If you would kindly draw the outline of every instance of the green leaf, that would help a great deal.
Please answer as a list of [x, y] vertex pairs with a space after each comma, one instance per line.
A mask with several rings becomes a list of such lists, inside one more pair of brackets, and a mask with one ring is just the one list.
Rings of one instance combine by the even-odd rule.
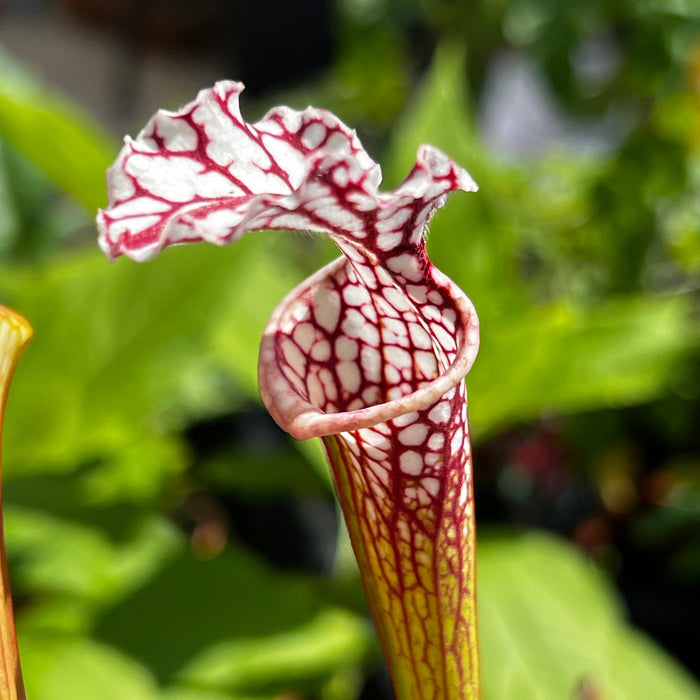
[[578, 310], [561, 306], [530, 310], [518, 316], [483, 320], [480, 354], [466, 381], [470, 390], [470, 407], [475, 434], [479, 435], [517, 420], [536, 416], [543, 412], [564, 413], [602, 407], [640, 403], [657, 396], [673, 377], [677, 359], [692, 344], [688, 332], [688, 306], [683, 296], [656, 300], [641, 298], [615, 299], [588, 310]]
[[235, 639], [217, 644], [204, 650], [178, 674], [178, 681], [185, 685], [207, 688], [247, 689], [268, 688], [275, 685], [293, 687], [297, 684], [329, 675], [336, 669], [358, 664], [366, 654], [372, 639], [370, 625], [357, 616], [338, 608], [326, 608], [306, 623], [290, 631], [257, 639]]
[[317, 681], [341, 668], [360, 663], [373, 642], [370, 629], [360, 618], [346, 611], [323, 606], [310, 579], [276, 573], [241, 549], [230, 547], [213, 560], [198, 560], [187, 554], [172, 561], [145, 585], [107, 613], [96, 627], [96, 636], [143, 662], [164, 683], [213, 690], [263, 692], [270, 688], [293, 689], [305, 682]]
[[294, 447], [286, 437], [270, 419], [272, 435], [268, 437], [258, 431], [255, 441], [249, 444], [239, 436], [228, 448], [205, 460], [198, 466], [198, 475], [212, 488], [227, 492], [234, 491], [252, 500], [270, 495], [295, 493], [316, 495], [327, 492], [331, 487], [329, 468], [323, 464], [316, 465], [312, 460], [313, 455], [307, 455]]
[[519, 700], [550, 700], [554, 698], [570, 698], [576, 685], [585, 682], [596, 688], [602, 698], [621, 700], [692, 700], [700, 697], [700, 690], [683, 670], [642, 634], [627, 626], [619, 603], [601, 574], [579, 554], [561, 542], [540, 533], [515, 538], [497, 537], [483, 539], [478, 551], [479, 617], [483, 670], [484, 700], [515, 698]]
[[[419, 143], [434, 143], [471, 171], [481, 188], [477, 194], [454, 194], [432, 222], [427, 245], [434, 263], [464, 289], [475, 305], [481, 321], [481, 346], [479, 356], [467, 379], [473, 428], [476, 438], [518, 420], [538, 417], [543, 412], [570, 412], [639, 403], [655, 398], [670, 383], [680, 354], [698, 340], [698, 332], [688, 333], [689, 299], [683, 297], [655, 298], [639, 295], [592, 301], [580, 260], [570, 266], [558, 248], [562, 232], [569, 236], [591, 217], [590, 189], [604, 166], [581, 157], [533, 161], [525, 167], [500, 162], [481, 142], [466, 96], [465, 49], [458, 41], [440, 44], [427, 78], [399, 128], [395, 131], [387, 170], [391, 179], [405, 176]], [[523, 272], [533, 254], [539, 266], [533, 274]]]
[[415, 164], [415, 154], [420, 144], [432, 144], [440, 148], [458, 163], [468, 169], [481, 188], [477, 193], [456, 193], [450, 196], [445, 207], [439, 211], [431, 223], [428, 244], [429, 255], [440, 269], [462, 286], [475, 304], [480, 315], [493, 315], [524, 307], [523, 284], [517, 279], [517, 257], [514, 253], [519, 232], [513, 225], [513, 198], [528, 186], [522, 173], [497, 161], [485, 149], [479, 139], [465, 94], [465, 51], [459, 43], [445, 43], [438, 48], [431, 68], [413, 103], [394, 132], [385, 170], [387, 185], [399, 183]]
[[293, 285], [294, 278], [286, 264], [286, 251], [292, 242], [276, 236], [250, 236], [226, 251], [207, 245], [169, 250], [147, 266], [123, 260], [111, 266], [97, 253], [55, 260], [51, 266], [25, 270], [9, 269], [0, 271], [0, 301], [29, 317], [36, 333], [16, 376], [5, 428], [5, 461], [8, 478], [50, 468], [56, 471], [73, 470], [85, 460], [106, 457], [127, 447], [136, 452], [140, 443], [153, 444], [154, 437], [177, 429], [194, 419], [235, 408], [244, 400], [257, 399], [257, 346], [272, 308]]
[[58, 187], [75, 198], [92, 212], [106, 203], [105, 172], [117, 153], [118, 144], [84, 115], [66, 101], [40, 88], [31, 77], [14, 65], [7, 55], [0, 53], [0, 135], [36, 164]]
[[163, 700], [279, 700], [279, 694], [267, 695], [245, 695], [225, 693], [217, 691], [211, 691], [199, 688], [194, 689], [189, 688], [178, 687], [168, 688], [162, 695]]
[[95, 212], [90, 212], [90, 216], [75, 202], [63, 197], [57, 197], [55, 187], [47, 181], [43, 173], [15, 148], [0, 137], [0, 259], [18, 263], [44, 258], [69, 240], [76, 240], [90, 224]]
[[[92, 513], [76, 513], [76, 518], [83, 516], [81, 521], [64, 519], [46, 510], [39, 510], [41, 502], [51, 496], [36, 489], [34, 493], [34, 509], [22, 508], [8, 503], [5, 509], [5, 527], [9, 558], [12, 563], [16, 591], [30, 591], [35, 596], [40, 595], [80, 602], [85, 622], [98, 610], [119, 599], [148, 579], [181, 547], [181, 539], [172, 525], [155, 515], [144, 516], [131, 508], [100, 509]], [[54, 499], [58, 500], [62, 494], [52, 480]]]
[[34, 700], [58, 700], [65, 697], [74, 700], [158, 700], [161, 696], [150, 674], [136, 662], [125, 657], [115, 650], [87, 639], [20, 635], [20, 651], [28, 696]]

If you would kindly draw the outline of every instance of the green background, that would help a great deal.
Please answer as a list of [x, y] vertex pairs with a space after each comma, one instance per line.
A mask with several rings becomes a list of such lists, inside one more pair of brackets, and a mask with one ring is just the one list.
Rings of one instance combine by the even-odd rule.
[[[481, 187], [477, 195], [454, 194], [430, 226], [429, 249], [433, 261], [468, 293], [481, 315], [481, 352], [468, 380], [478, 491], [502, 505], [479, 507], [479, 603], [485, 700], [577, 698], [648, 700], [700, 697], [690, 672], [649, 636], [632, 627], [615, 581], [629, 569], [622, 540], [650, 565], [634, 569], [636, 578], [663, 576], [654, 605], [700, 583], [700, 449], [691, 436], [700, 407], [697, 296], [700, 267], [700, 11], [694, 2], [558, 3], [547, 0], [409, 3], [346, 1], [331, 6], [333, 56], [322, 69], [242, 102], [249, 119], [278, 103], [325, 106], [355, 128], [383, 169], [387, 189], [408, 173], [420, 143], [433, 143], [470, 171]], [[258, 341], [271, 310], [290, 288], [337, 253], [325, 240], [282, 233], [252, 234], [230, 249], [196, 246], [168, 250], [150, 264], [108, 263], [96, 249], [92, 217], [105, 202], [104, 172], [120, 148], [118, 136], [3, 53], [0, 57], [0, 301], [28, 317], [36, 334], [19, 367], [8, 404], [3, 449], [3, 485], [7, 543], [27, 687], [30, 699], [243, 700], [283, 698], [370, 699], [381, 659], [344, 532], [328, 567], [284, 564], [250, 542], [231, 502], [254, 524], [284, 498], [303, 510], [332, 512], [329, 479], [317, 446], [293, 442], [261, 418], [255, 373]], [[613, 109], [624, 115], [622, 133], [605, 153], [557, 146], [514, 156], [499, 155], [485, 137], [479, 111], [493, 58], [508, 49], [536, 64], [567, 120], [596, 120]], [[512, 457], [509, 444], [552, 433], [571, 457], [567, 484], [583, 482], [594, 503], [567, 528], [531, 512], [533, 491], [548, 485]], [[618, 55], [614, 71], [593, 87], [572, 68], [573, 49], [601, 35], [615, 37]], [[664, 448], [651, 455], [629, 422], [644, 426]], [[678, 646], [692, 634], [689, 612], [677, 630]], [[246, 419], [262, 436], [245, 438]]]

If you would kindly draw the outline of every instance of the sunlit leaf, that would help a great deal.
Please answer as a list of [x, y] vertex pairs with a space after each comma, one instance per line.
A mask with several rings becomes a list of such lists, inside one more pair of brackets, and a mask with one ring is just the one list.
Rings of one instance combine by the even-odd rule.
[[577, 684], [586, 683], [600, 692], [600, 697], [618, 700], [692, 700], [700, 697], [700, 690], [685, 672], [648, 639], [628, 626], [619, 603], [600, 573], [569, 547], [547, 536], [532, 534], [520, 537], [484, 539], [479, 550], [479, 595], [480, 635], [483, 660], [484, 700], [515, 698], [519, 700], [549, 700], [553, 698], [569, 698]]
[[[76, 517], [82, 516], [83, 521], [63, 519], [44, 510], [39, 510], [42, 494], [36, 489], [35, 510], [7, 505], [5, 525], [10, 560], [18, 563], [13, 567], [18, 590], [28, 590], [46, 595], [80, 600], [84, 614], [90, 614], [125, 595], [146, 580], [179, 549], [181, 541], [171, 525], [154, 515], [146, 517], [127, 507], [94, 511], [90, 522], [88, 513], [76, 513]], [[60, 493], [53, 482], [55, 497]]]
[[158, 700], [161, 696], [150, 674], [136, 662], [123, 656], [115, 650], [90, 640], [79, 638], [43, 637], [23, 636], [20, 646], [28, 696], [35, 700], [57, 700], [61, 698], [80, 700]]
[[346, 611], [339, 609], [325, 609], [305, 624], [291, 631], [257, 639], [233, 639], [206, 649], [184, 668], [178, 676], [179, 682], [196, 687], [236, 689], [258, 689], [297, 683], [323, 677], [338, 668], [359, 663], [367, 653], [371, 637], [369, 623]]
[[111, 266], [96, 254], [55, 260], [49, 268], [0, 271], [0, 299], [32, 318], [37, 338], [17, 379], [17, 399], [6, 424], [5, 446], [9, 477], [54, 465], [56, 471], [74, 469], [85, 459], [104, 456], [147, 439], [151, 430], [161, 433], [183, 427], [187, 420], [234, 408], [244, 400], [257, 399], [257, 345], [272, 308], [288, 289], [284, 255], [273, 255], [286, 249], [284, 239], [249, 238], [231, 252], [203, 246], [171, 251], [147, 267], [124, 261]]
[[559, 306], [531, 310], [518, 316], [482, 320], [482, 345], [480, 357], [468, 379], [473, 424], [478, 434], [517, 420], [536, 416], [543, 412], [564, 413], [602, 407], [640, 403], [656, 396], [673, 377], [675, 365], [681, 353], [690, 346], [685, 298], [678, 297], [660, 300], [637, 298], [614, 300], [588, 310], [576, 310]]

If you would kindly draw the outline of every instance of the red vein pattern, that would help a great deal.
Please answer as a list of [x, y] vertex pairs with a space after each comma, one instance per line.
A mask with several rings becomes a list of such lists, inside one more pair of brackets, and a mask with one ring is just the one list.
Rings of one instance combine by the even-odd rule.
[[423, 284], [411, 284], [412, 297], [398, 289], [395, 279], [380, 265], [370, 268], [352, 248], [346, 259], [337, 260], [295, 290], [277, 307], [262, 341], [259, 373], [263, 397], [279, 424], [299, 436], [322, 435], [380, 639], [388, 659], [398, 698], [435, 699], [477, 698], [479, 685], [475, 598], [474, 517], [466, 391], [460, 375], [446, 391], [437, 385], [455, 368], [472, 361], [478, 339], [476, 317], [459, 290], [432, 266], [426, 268]]
[[274, 108], [258, 124], [246, 124], [239, 111], [240, 83], [222, 82], [176, 113], [159, 112], [134, 141], [129, 139], [108, 176], [109, 207], [97, 215], [101, 247], [111, 259], [123, 254], [146, 261], [167, 245], [202, 240], [226, 246], [248, 230], [271, 228], [319, 231], [331, 236], [344, 255], [293, 290], [274, 311], [260, 346], [259, 375], [262, 398], [278, 424], [297, 438], [323, 437], [374, 619], [400, 700], [478, 698], [479, 676], [476, 630], [473, 502], [465, 378], [478, 349], [478, 319], [466, 295], [431, 264], [424, 246], [428, 220], [450, 191], [477, 189], [471, 177], [436, 148], [421, 146], [414, 169], [394, 192], [378, 193], [381, 171], [364, 150], [354, 132], [328, 112], [311, 108], [298, 112], [285, 107]]

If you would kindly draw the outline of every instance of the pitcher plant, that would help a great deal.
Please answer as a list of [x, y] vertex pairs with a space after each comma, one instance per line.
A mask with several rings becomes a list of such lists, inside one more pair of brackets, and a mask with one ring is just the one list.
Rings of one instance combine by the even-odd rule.
[[475, 534], [471, 451], [464, 379], [477, 354], [479, 338], [477, 313], [464, 293], [430, 262], [425, 242], [429, 219], [451, 191], [478, 189], [469, 174], [434, 147], [421, 146], [409, 177], [392, 192], [378, 192], [382, 171], [363, 148], [354, 131], [329, 112], [309, 107], [302, 111], [277, 106], [255, 124], [245, 122], [239, 108], [240, 83], [226, 81], [200, 92], [196, 99], [177, 112], [159, 111], [133, 141], [129, 137], [108, 175], [109, 206], [98, 214], [99, 244], [110, 260], [124, 254], [138, 261], [150, 260], [166, 246], [199, 241], [229, 246], [247, 231], [278, 229], [318, 232], [331, 238], [343, 254], [290, 292], [274, 311], [261, 342], [258, 371], [262, 399], [279, 426], [298, 439], [322, 438], [374, 621], [399, 700], [472, 700], [480, 696], [475, 577]]

